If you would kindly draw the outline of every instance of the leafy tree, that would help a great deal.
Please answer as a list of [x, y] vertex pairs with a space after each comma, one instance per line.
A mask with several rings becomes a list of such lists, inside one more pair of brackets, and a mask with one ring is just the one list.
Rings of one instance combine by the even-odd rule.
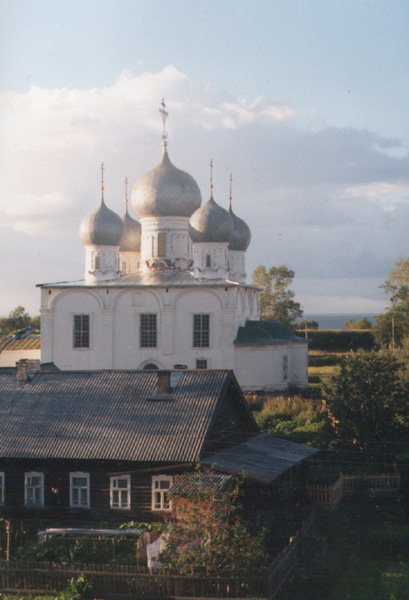
[[245, 570], [262, 566], [268, 558], [262, 540], [264, 536], [263, 529], [257, 533], [249, 531], [237, 513], [240, 481], [232, 477], [220, 481], [219, 476], [211, 470], [199, 468], [183, 480], [183, 492], [169, 493], [176, 507], [176, 518], [172, 526], [168, 543], [161, 558], [164, 568], [175, 569], [182, 574], [208, 574], [225, 570], [241, 572]]
[[357, 320], [349, 319], [345, 321], [344, 326], [346, 330], [361, 330], [370, 329], [372, 328], [372, 324], [369, 320], [364, 317], [361, 318]]
[[267, 320], [276, 320], [287, 324], [292, 327], [296, 327], [296, 319], [302, 317], [303, 311], [301, 305], [294, 300], [295, 294], [289, 287], [293, 281], [295, 273], [287, 267], [283, 265], [277, 267], [273, 266], [268, 271], [264, 265], [260, 265], [253, 271], [252, 284], [259, 287], [263, 290], [260, 295], [260, 306], [261, 318]]
[[5, 318], [0, 318], [0, 336], [5, 336], [16, 332], [20, 330], [29, 325], [33, 327], [35, 331], [40, 331], [40, 316], [38, 316], [31, 318], [29, 314], [26, 312], [24, 307], [20, 305], [10, 311], [9, 316]]
[[407, 433], [409, 424], [409, 404], [407, 400], [408, 388], [402, 384], [399, 377], [401, 365], [390, 353], [360, 352], [349, 355], [342, 361], [340, 371], [325, 388], [325, 394], [329, 417], [329, 426], [339, 447], [353, 449], [372, 457], [377, 453], [392, 454], [395, 448], [394, 444]]
[[401, 345], [405, 337], [409, 336], [409, 258], [400, 258], [394, 263], [394, 267], [382, 287], [389, 296], [390, 300], [390, 308], [377, 318], [375, 335], [377, 341], [380, 345], [399, 346]]

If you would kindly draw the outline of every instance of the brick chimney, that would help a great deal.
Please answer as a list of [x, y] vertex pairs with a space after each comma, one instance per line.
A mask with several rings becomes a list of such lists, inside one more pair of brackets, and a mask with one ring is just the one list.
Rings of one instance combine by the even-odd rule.
[[171, 392], [170, 377], [170, 372], [168, 371], [158, 371], [157, 388], [157, 394], [170, 394]]
[[17, 383], [20, 385], [25, 385], [31, 380], [28, 367], [28, 359], [22, 359], [18, 361], [17, 361], [16, 365], [17, 369]]

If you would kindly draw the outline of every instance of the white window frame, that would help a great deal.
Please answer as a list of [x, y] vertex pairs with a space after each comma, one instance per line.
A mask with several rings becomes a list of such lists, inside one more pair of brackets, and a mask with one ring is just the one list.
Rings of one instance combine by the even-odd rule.
[[5, 501], [5, 472], [0, 472], [0, 504], [3, 505]]
[[[33, 471], [31, 472], [25, 472], [24, 483], [24, 502], [26, 507], [34, 508], [43, 507], [44, 505], [44, 474], [41, 472], [37, 472]], [[29, 501], [29, 489], [38, 490], [38, 493], [34, 492], [35, 497], [33, 501]], [[39, 478], [41, 482], [37, 485], [31, 485], [31, 479], [35, 477]]]
[[[152, 476], [152, 510], [157, 511], [170, 512], [172, 509], [172, 503], [170, 499], [167, 503], [166, 501], [166, 493], [169, 491], [173, 484], [173, 476], [163, 475], [156, 476]], [[169, 482], [169, 486], [161, 489], [161, 482]]]
[[[131, 507], [131, 480], [130, 475], [119, 475], [110, 477], [110, 509], [129, 510]], [[117, 484], [121, 481], [126, 483], [126, 487], [122, 487]], [[124, 491], [126, 492], [126, 502], [123, 502], [122, 496]]]
[[[90, 474], [83, 472], [72, 472], [69, 474], [70, 478], [70, 507], [73, 508], [85, 509], [90, 508]], [[78, 494], [78, 499], [74, 498], [77, 494], [73, 494], [77, 490], [83, 490], [86, 489], [86, 503], [81, 502], [81, 493]], [[86, 481], [86, 486], [74, 486], [74, 478], [84, 478]]]

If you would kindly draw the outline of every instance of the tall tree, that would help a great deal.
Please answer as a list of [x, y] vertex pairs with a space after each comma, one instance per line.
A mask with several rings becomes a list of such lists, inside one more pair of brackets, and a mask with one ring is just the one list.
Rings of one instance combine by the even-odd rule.
[[234, 477], [220, 479], [220, 475], [211, 470], [200, 468], [183, 478], [183, 489], [171, 492], [170, 496], [175, 505], [175, 518], [171, 528], [169, 540], [161, 559], [165, 568], [175, 569], [182, 574], [194, 575], [215, 573], [223, 570], [236, 571], [240, 573], [244, 570], [263, 566], [268, 559], [266, 549], [263, 543], [264, 531], [250, 532], [238, 514], [238, 502], [240, 481]]
[[262, 288], [260, 296], [260, 308], [261, 318], [265, 320], [276, 320], [287, 324], [292, 327], [296, 326], [296, 319], [302, 317], [303, 313], [301, 305], [294, 300], [295, 294], [290, 288], [295, 275], [294, 271], [283, 265], [277, 267], [273, 266], [268, 271], [264, 265], [260, 265], [253, 271], [252, 284]]
[[396, 447], [407, 434], [409, 423], [409, 404], [407, 400], [407, 390], [400, 380], [400, 363], [388, 352], [379, 353], [375, 352], [368, 353], [360, 352], [348, 355], [343, 361], [339, 372], [325, 389], [325, 397], [328, 409], [330, 427], [340, 448], [354, 449], [371, 458], [376, 454], [393, 454]]
[[400, 258], [394, 263], [394, 267], [382, 287], [388, 295], [390, 300], [390, 307], [382, 314], [377, 319], [375, 333], [377, 341], [380, 345], [400, 346], [405, 338], [409, 336], [409, 258]]

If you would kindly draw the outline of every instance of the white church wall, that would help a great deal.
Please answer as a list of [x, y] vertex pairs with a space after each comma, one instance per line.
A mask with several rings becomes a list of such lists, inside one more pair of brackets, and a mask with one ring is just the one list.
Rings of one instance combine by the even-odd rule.
[[[54, 295], [50, 308], [42, 310], [42, 362], [53, 362], [61, 369], [74, 369], [78, 370], [91, 369], [112, 369], [112, 345], [113, 341], [112, 328], [112, 311], [109, 307], [109, 301], [106, 302], [105, 309], [102, 299], [103, 294], [110, 295], [109, 290], [101, 289], [98, 293], [93, 290], [81, 289], [62, 291]], [[89, 347], [74, 348], [74, 315], [89, 315]]]
[[303, 343], [299, 344], [295, 343], [272, 345], [235, 345], [235, 374], [243, 390], [248, 391], [263, 390], [267, 391], [285, 389], [290, 385], [307, 385], [306, 365], [307, 345]]

